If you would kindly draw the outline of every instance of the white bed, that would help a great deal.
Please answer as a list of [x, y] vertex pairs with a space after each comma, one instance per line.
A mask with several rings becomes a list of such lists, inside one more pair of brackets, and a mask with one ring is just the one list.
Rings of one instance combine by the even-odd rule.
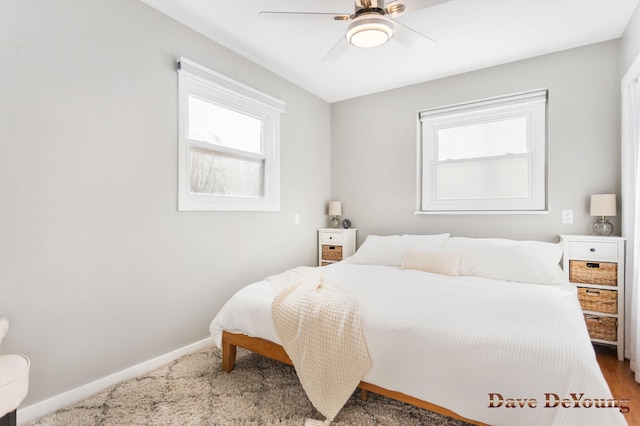
[[[362, 328], [373, 365], [362, 381], [385, 390], [432, 404], [478, 423], [501, 425], [612, 425], [627, 424], [618, 408], [613, 407], [613, 398], [598, 366], [576, 295], [575, 287], [561, 279], [554, 269], [559, 261], [558, 245], [545, 243], [453, 238], [423, 239], [425, 251], [437, 256], [440, 249], [448, 255], [457, 252], [456, 272], [466, 275], [452, 276], [400, 267], [397, 263], [407, 262], [409, 247], [421, 246], [420, 241], [408, 236], [392, 238], [369, 238], [353, 259], [323, 267], [325, 278], [346, 288], [359, 300], [362, 317]], [[212, 321], [210, 329], [217, 345], [221, 347], [223, 332], [263, 339], [279, 345], [280, 341], [271, 317], [271, 304], [275, 295], [271, 282], [264, 280], [244, 287], [228, 301]], [[472, 276], [470, 274], [523, 278], [536, 283]], [[601, 403], [608, 399], [608, 408], [587, 407], [587, 399]], [[498, 253], [504, 258], [497, 265]], [[435, 264], [433, 256], [425, 262]], [[425, 258], [418, 266], [424, 270]], [[504, 399], [501, 405], [498, 394]]]

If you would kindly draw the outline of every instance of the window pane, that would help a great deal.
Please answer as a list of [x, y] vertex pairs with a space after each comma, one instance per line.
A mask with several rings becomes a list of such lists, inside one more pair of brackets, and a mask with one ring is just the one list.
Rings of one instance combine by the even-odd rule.
[[436, 196], [437, 200], [468, 199], [524, 198], [529, 196], [528, 171], [528, 157], [511, 157], [498, 159], [461, 161], [436, 165]]
[[262, 153], [262, 120], [210, 103], [190, 95], [188, 114], [188, 138], [194, 140], [201, 141], [255, 153]]
[[437, 160], [474, 158], [509, 154], [519, 154], [527, 152], [527, 123], [526, 116], [508, 119], [475, 124], [458, 126], [449, 128], [438, 129]]
[[190, 152], [191, 169], [190, 184], [190, 193], [229, 196], [252, 197], [262, 197], [264, 192], [264, 160], [257, 160], [242, 158], [196, 148], [192, 148]]

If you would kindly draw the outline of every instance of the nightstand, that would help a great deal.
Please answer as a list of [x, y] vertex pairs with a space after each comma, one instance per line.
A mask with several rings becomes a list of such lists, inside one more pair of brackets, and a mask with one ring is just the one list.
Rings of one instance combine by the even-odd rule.
[[354, 254], [356, 250], [356, 229], [323, 228], [318, 230], [318, 266], [325, 266], [342, 260]]
[[564, 250], [563, 261], [563, 269], [567, 278], [577, 286], [578, 296], [592, 342], [602, 344], [616, 346], [619, 361], [624, 359], [624, 305], [625, 239], [621, 237], [611, 237], [580, 235], [560, 235]]

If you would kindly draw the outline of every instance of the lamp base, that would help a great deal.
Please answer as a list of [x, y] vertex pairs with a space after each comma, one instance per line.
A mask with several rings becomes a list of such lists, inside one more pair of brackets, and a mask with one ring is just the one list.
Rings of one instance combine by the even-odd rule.
[[613, 225], [604, 217], [602, 217], [594, 223], [592, 228], [594, 235], [608, 236], [612, 235], [613, 231]]
[[333, 228], [339, 228], [340, 226], [340, 221], [339, 216], [332, 216], [330, 220], [330, 227]]

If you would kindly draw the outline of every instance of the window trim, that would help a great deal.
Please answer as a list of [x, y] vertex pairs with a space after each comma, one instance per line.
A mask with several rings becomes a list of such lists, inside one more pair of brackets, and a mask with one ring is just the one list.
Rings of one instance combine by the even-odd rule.
[[[547, 93], [546, 89], [436, 108], [418, 112], [417, 171], [417, 207], [416, 214], [441, 214], [445, 213], [460, 214], [518, 213], [543, 214], [548, 213], [547, 198]], [[438, 129], [449, 126], [454, 123], [469, 124], [497, 119], [523, 116], [527, 118], [527, 137], [528, 153], [523, 155], [530, 157], [529, 189], [530, 197], [524, 198], [445, 200], [435, 200], [436, 177], [435, 173], [437, 133]]]
[[[280, 114], [285, 112], [285, 103], [279, 100], [200, 65], [183, 57], [177, 59], [178, 77], [178, 140], [179, 144], [178, 155], [178, 211], [280, 211]], [[190, 192], [190, 160], [189, 151], [190, 147], [203, 148], [212, 152], [229, 153], [243, 157], [254, 159], [264, 159], [264, 192], [262, 197], [250, 197], [242, 196], [195, 194]], [[263, 152], [258, 154], [223, 146], [210, 144], [188, 138], [188, 101], [190, 96], [194, 96], [225, 108], [243, 113], [261, 120], [263, 125]]]

